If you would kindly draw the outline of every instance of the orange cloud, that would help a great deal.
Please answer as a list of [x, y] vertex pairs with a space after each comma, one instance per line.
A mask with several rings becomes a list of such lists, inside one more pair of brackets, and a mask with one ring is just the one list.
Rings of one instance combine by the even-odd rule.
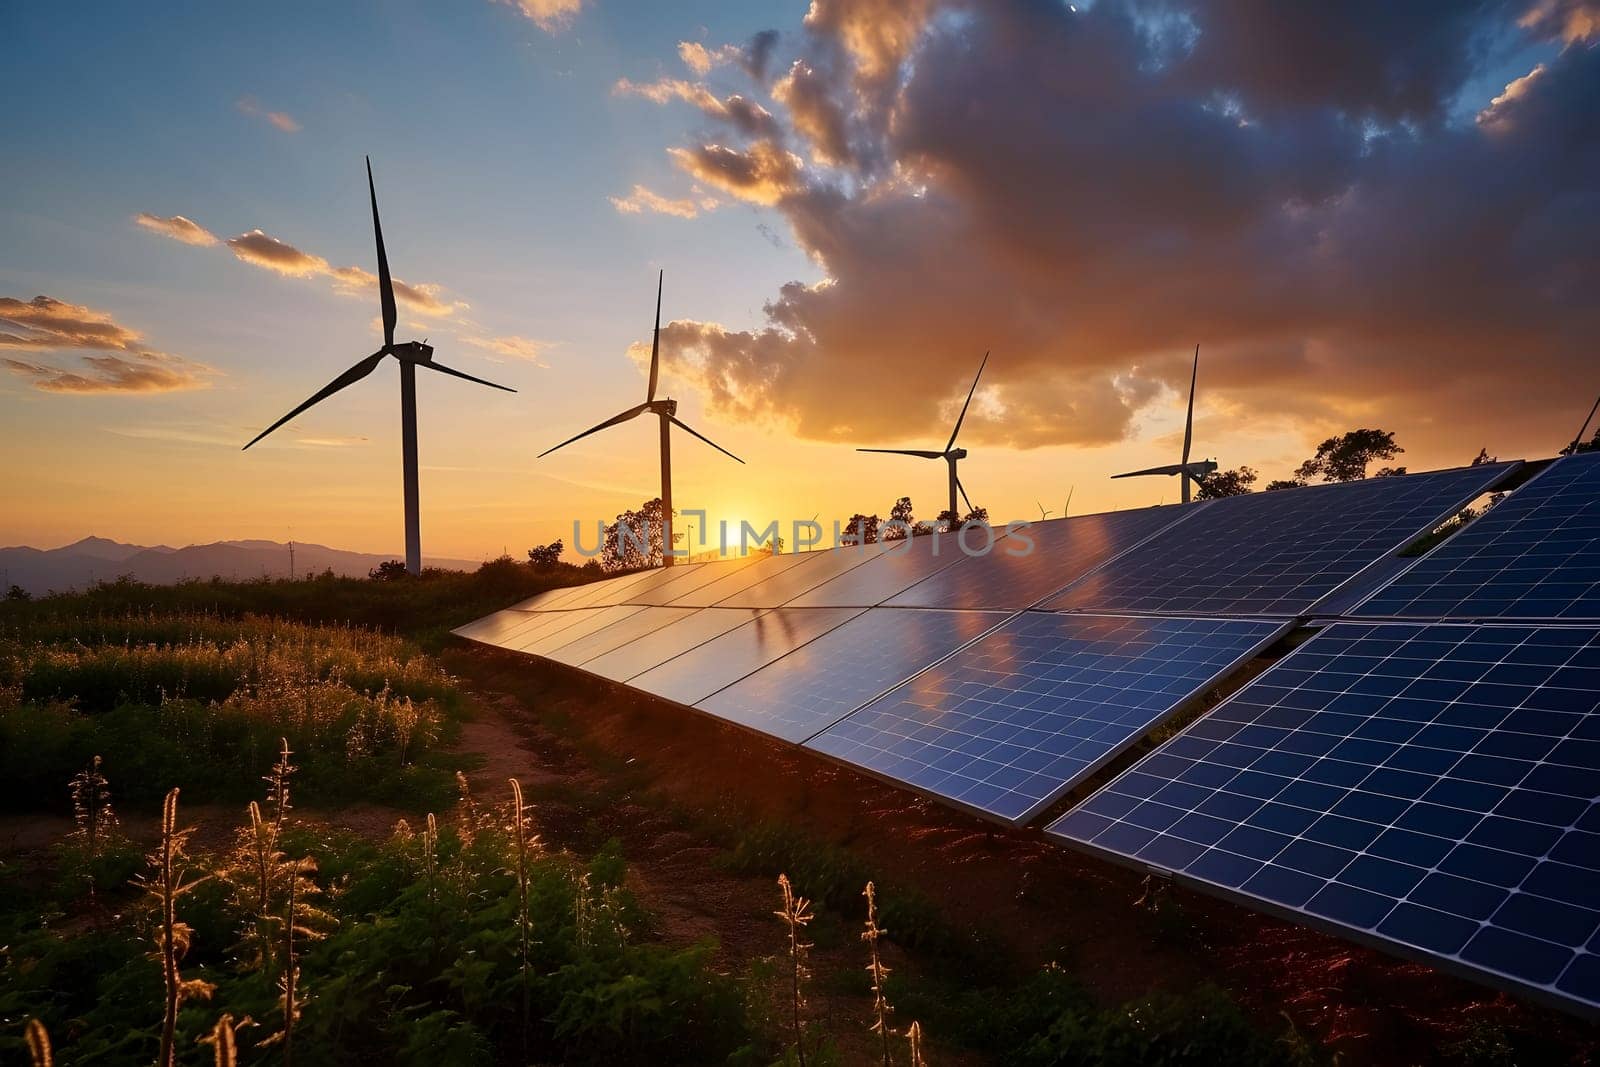
[[253, 96], [246, 96], [237, 101], [236, 106], [241, 113], [261, 119], [281, 131], [287, 133], [299, 132], [302, 128], [301, 124], [286, 112], [265, 110]]
[[227, 240], [226, 244], [241, 261], [291, 277], [305, 277], [330, 274], [331, 269], [326, 259], [304, 252], [263, 232], [259, 228]]
[[[333, 267], [322, 257], [311, 254], [256, 229], [225, 241], [228, 246], [241, 261], [290, 277], [329, 277], [333, 282], [337, 291], [346, 293], [376, 289], [377, 276], [359, 266]], [[445, 299], [440, 286], [428, 283], [409, 284], [399, 279], [392, 279], [397, 301], [419, 315], [434, 317], [450, 316], [466, 308], [466, 304]]]
[[735, 45], [724, 45], [711, 51], [698, 42], [683, 41], [678, 44], [678, 55], [689, 69], [698, 76], [705, 76], [713, 67], [739, 61], [744, 53]]
[[695, 178], [748, 202], [761, 205], [773, 205], [804, 188], [804, 164], [798, 157], [770, 141], [760, 141], [743, 150], [717, 144], [669, 149], [669, 155], [680, 168]]
[[76, 371], [36, 361], [7, 358], [1, 362], [14, 374], [27, 378], [40, 390], [61, 393], [156, 393], [209, 387], [214, 368], [173, 355], [135, 349], [142, 336], [138, 332], [115, 322], [109, 314], [41, 295], [28, 302], [0, 297], [0, 325], [8, 328], [0, 334], [0, 349], [44, 351], [55, 350], [101, 350], [112, 354], [82, 356], [83, 370]]
[[696, 218], [701, 210], [712, 211], [717, 205], [717, 201], [711, 197], [671, 199], [660, 195], [642, 185], [635, 184], [627, 197], [609, 197], [610, 202], [620, 214], [638, 214], [648, 212], [688, 219]]
[[1519, 20], [1519, 25], [1540, 35], [1558, 37], [1567, 44], [1583, 43], [1600, 36], [1600, 3], [1595, 0], [1538, 0]]
[[528, 361], [540, 366], [546, 366], [543, 360], [544, 353], [552, 344], [548, 342], [512, 335], [495, 337], [469, 336], [461, 338], [467, 344], [501, 356]]
[[532, 21], [544, 31], [553, 33], [566, 28], [581, 9], [584, 0], [492, 0], [496, 2], [517, 9], [523, 16]]
[[212, 233], [190, 219], [181, 215], [162, 217], [140, 212], [134, 217], [137, 224], [146, 229], [189, 245], [200, 246], [212, 246], [218, 243], [218, 238]]

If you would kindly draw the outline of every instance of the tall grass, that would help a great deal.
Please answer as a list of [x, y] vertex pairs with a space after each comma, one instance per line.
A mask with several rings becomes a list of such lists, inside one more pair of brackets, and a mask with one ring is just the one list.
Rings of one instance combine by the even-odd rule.
[[124, 797], [138, 802], [156, 799], [156, 783], [182, 778], [195, 800], [242, 799], [242, 787], [283, 737], [302, 753], [308, 779], [328, 798], [362, 796], [426, 804], [449, 794], [449, 767], [435, 755], [465, 706], [455, 681], [410, 641], [365, 630], [293, 623], [250, 616], [232, 620], [199, 614], [158, 616], [148, 613], [74, 620], [51, 617], [19, 621], [0, 632], [0, 807], [29, 808], [53, 793], [64, 765], [81, 766], [97, 753], [124, 785]]

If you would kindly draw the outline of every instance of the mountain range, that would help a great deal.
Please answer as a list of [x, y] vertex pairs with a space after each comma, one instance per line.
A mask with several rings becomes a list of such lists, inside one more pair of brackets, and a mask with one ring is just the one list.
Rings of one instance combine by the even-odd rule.
[[[186, 579], [290, 577], [290, 545], [266, 540], [234, 540], [182, 547], [134, 545], [92, 536], [59, 548], [41, 549], [25, 546], [0, 548], [0, 591], [16, 584], [33, 595], [87, 588], [97, 581], [108, 581], [124, 575], [152, 584], [172, 584]], [[293, 546], [293, 573], [302, 577], [332, 569], [337, 575], [364, 577], [375, 565], [398, 556], [350, 551], [296, 542]], [[471, 571], [480, 566], [478, 561], [424, 557], [424, 566]]]

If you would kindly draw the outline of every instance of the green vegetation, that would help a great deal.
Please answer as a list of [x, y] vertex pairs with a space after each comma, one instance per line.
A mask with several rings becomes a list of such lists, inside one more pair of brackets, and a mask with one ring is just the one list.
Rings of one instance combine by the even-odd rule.
[[326, 802], [362, 798], [420, 807], [451, 797], [455, 762], [439, 753], [464, 706], [454, 681], [409, 641], [364, 630], [308, 625], [247, 615], [232, 619], [189, 613], [78, 617], [36, 609], [10, 615], [0, 634], [0, 808], [16, 811], [61, 805], [61, 784], [98, 756], [128, 802], [153, 805], [174, 782], [182, 782], [189, 801], [245, 800], [284, 737], [300, 755], [307, 784]]

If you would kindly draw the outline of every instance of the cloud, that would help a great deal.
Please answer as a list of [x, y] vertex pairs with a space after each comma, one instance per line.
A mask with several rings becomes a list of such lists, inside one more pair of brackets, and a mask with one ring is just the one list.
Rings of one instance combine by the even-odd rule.
[[772, 114], [758, 103], [740, 94], [719, 98], [703, 84], [666, 78], [650, 83], [636, 83], [623, 77], [613, 87], [614, 94], [637, 96], [659, 104], [680, 100], [691, 103], [707, 116], [725, 122], [741, 133], [751, 136], [776, 137], [779, 132]]
[[237, 101], [236, 106], [240, 112], [249, 116], [259, 118], [285, 133], [296, 133], [302, 129], [301, 124], [290, 115], [280, 111], [265, 110], [253, 96], [244, 96]]
[[145, 351], [130, 357], [111, 355], [82, 357], [86, 369], [81, 372], [10, 358], [2, 360], [13, 373], [32, 379], [36, 388], [47, 392], [75, 394], [132, 393], [159, 393], [207, 388], [210, 369], [179, 357]]
[[[336, 291], [347, 294], [377, 290], [377, 275], [357, 266], [333, 267], [323, 257], [311, 254], [256, 229], [225, 241], [238, 260], [290, 277], [327, 277], [333, 281]], [[417, 314], [432, 317], [447, 317], [465, 309], [468, 305], [442, 297], [442, 286], [426, 283], [407, 283], [397, 278], [391, 278], [397, 302]]]
[[166, 217], [157, 216], [141, 212], [135, 215], [134, 219], [139, 226], [183, 243], [196, 246], [211, 246], [218, 243], [218, 238], [209, 231], [185, 216], [177, 215]]
[[674, 199], [664, 197], [639, 184], [635, 184], [627, 197], [609, 197], [610, 202], [620, 214], [638, 214], [648, 212], [688, 219], [696, 218], [702, 210], [713, 210], [717, 204], [716, 199], [707, 197], [695, 198], [689, 197]]
[[542, 367], [547, 365], [543, 361], [544, 352], [551, 347], [553, 343], [514, 335], [496, 337], [466, 336], [461, 339], [468, 344], [500, 356], [527, 361]]
[[718, 144], [669, 149], [669, 154], [678, 166], [693, 177], [747, 202], [772, 206], [803, 187], [804, 164], [798, 157], [770, 141], [760, 141], [743, 150]]
[[767, 29], [755, 34], [741, 52], [740, 65], [758, 85], [765, 84], [770, 59], [780, 39], [780, 34], [777, 30]]
[[1568, 44], [1583, 43], [1600, 37], [1600, 3], [1595, 0], [1537, 0], [1519, 20], [1519, 25], [1542, 37], [1556, 37]]
[[[807, 439], [919, 442], [948, 415], [983, 351], [992, 348], [982, 409], [962, 433], [971, 443], [1104, 445], [1139, 434], [1146, 409], [1187, 389], [1187, 353], [1202, 342], [1201, 406], [1234, 413], [1233, 421], [1311, 435], [1356, 419], [1397, 429], [1412, 450], [1555, 449], [1548, 425], [1577, 420], [1570, 397], [1593, 386], [1592, 339], [1600, 330], [1600, 156], [1595, 153], [1600, 47], [1585, 44], [1593, 3], [1350, 4], [1327, 10], [1255, 0], [1103, 0], [1082, 10], [1029, 0], [815, 1], [771, 92], [774, 131], [755, 135], [701, 107], [716, 128], [668, 150], [675, 164], [707, 187], [770, 210], [815, 265], [820, 280], [790, 282], [770, 295], [755, 326], [676, 321], [662, 333], [667, 372], [693, 381], [722, 416], [782, 423]], [[1497, 96], [1459, 103], [1510, 55], [1534, 48], [1543, 67]]]
[[129, 351], [142, 339], [139, 333], [116, 323], [109, 314], [40, 295], [27, 302], [8, 297], [0, 297], [0, 327], [9, 327], [20, 332], [0, 332], [0, 349], [91, 349]]
[[568, 27], [583, 6], [584, 0], [491, 0], [519, 10], [523, 16], [532, 21], [541, 29], [550, 33], [555, 33]]
[[72, 370], [31, 359], [4, 358], [0, 360], [11, 373], [30, 379], [39, 390], [61, 393], [150, 393], [207, 388], [215, 369], [174, 355], [139, 349], [141, 333], [116, 323], [109, 314], [41, 295], [28, 302], [8, 297], [0, 298], [0, 349], [35, 351], [98, 350], [106, 354], [80, 356], [81, 370]]
[[678, 44], [678, 56], [695, 75], [704, 77], [713, 67], [729, 63], [738, 62], [743, 58], [743, 50], [734, 45], [724, 45], [712, 50], [697, 42], [683, 41]]
[[226, 244], [241, 261], [291, 277], [304, 277], [332, 274], [328, 260], [304, 252], [263, 232], [259, 228], [227, 240]]

